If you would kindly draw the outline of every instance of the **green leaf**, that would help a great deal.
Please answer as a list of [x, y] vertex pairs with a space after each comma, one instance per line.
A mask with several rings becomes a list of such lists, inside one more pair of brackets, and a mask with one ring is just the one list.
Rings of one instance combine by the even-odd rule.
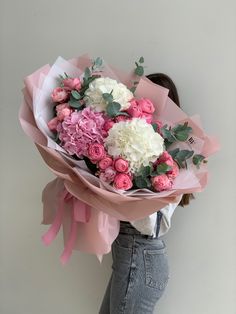
[[84, 79], [85, 81], [88, 80], [88, 79], [91, 75], [91, 70], [87, 67], [86, 66], [84, 73]]
[[103, 59], [101, 57], [97, 57], [94, 62], [94, 63], [97, 67], [101, 67], [103, 63]]
[[155, 132], [157, 131], [158, 127], [156, 123], [153, 123], [151, 124]]
[[69, 102], [68, 102], [70, 106], [71, 107], [75, 109], [82, 109], [83, 108], [83, 104], [80, 103], [80, 101], [76, 100], [72, 97], [73, 98], [70, 98]]
[[177, 148], [168, 152], [172, 157], [174, 160], [177, 154], [180, 150], [181, 149]]
[[178, 141], [186, 141], [189, 136], [189, 133], [186, 131], [180, 131], [175, 133], [175, 137], [176, 137]]
[[182, 141], [186, 141], [189, 136], [189, 135], [192, 131], [192, 128], [188, 126], [188, 122], [183, 123], [185, 124], [179, 124], [175, 126], [172, 130], [174, 137], [176, 137], [177, 140]]
[[78, 100], [82, 98], [81, 97], [80, 93], [76, 90], [72, 90], [71, 93], [74, 99]]
[[194, 153], [194, 151], [186, 150], [181, 150], [176, 154], [175, 158], [176, 158], [183, 161], [184, 160], [188, 159], [188, 158], [192, 157], [192, 156]]
[[193, 163], [193, 164], [197, 166], [197, 168], [199, 168], [199, 164], [200, 165], [203, 160], [204, 162], [205, 157], [203, 155], [199, 154], [195, 154], [192, 159]]
[[135, 185], [139, 188], [146, 188], [150, 187], [150, 181], [148, 179], [141, 176], [137, 176], [136, 178], [135, 176], [134, 182], [135, 180]]
[[165, 163], [162, 163], [158, 165], [156, 169], [157, 172], [160, 176], [160, 174], [164, 174], [168, 171], [172, 169], [172, 167], [171, 167]]
[[109, 103], [113, 102], [113, 95], [109, 93], [103, 93], [102, 96], [105, 101]]
[[167, 125], [165, 125], [160, 129], [162, 130], [160, 130], [165, 140], [166, 138], [170, 143], [174, 143], [176, 140], [176, 139], [173, 135], [170, 128], [169, 130]]
[[145, 166], [147, 167], [142, 167], [139, 172], [139, 174], [143, 177], [145, 177], [150, 176], [150, 175], [152, 171], [152, 167], [150, 166]]
[[140, 56], [139, 63], [144, 63], [144, 57], [142, 56], [141, 58]]
[[134, 86], [130, 88], [130, 90], [134, 95], [136, 88], [136, 86]]
[[190, 158], [194, 153], [194, 151], [186, 150], [180, 150], [176, 155], [174, 159], [178, 164], [181, 168], [185, 168], [187, 164], [186, 165], [186, 160]]
[[108, 116], [113, 117], [117, 116], [120, 110], [121, 106], [120, 104], [116, 102], [111, 102], [113, 103], [109, 103], [106, 109]]
[[144, 74], [144, 70], [143, 66], [138, 65], [135, 70], [135, 74], [139, 76], [143, 76]]

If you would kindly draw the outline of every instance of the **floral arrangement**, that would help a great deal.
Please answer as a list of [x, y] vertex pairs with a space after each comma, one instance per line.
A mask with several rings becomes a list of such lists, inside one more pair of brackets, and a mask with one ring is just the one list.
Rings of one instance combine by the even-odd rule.
[[[96, 58], [91, 67], [86, 68], [82, 77], [70, 77], [65, 73], [59, 77], [60, 82], [58, 86], [54, 88], [51, 94], [52, 104], [50, 103], [55, 116], [48, 122], [48, 127], [53, 133], [56, 141], [72, 158], [85, 161], [87, 166], [93, 174], [99, 177], [101, 181], [112, 185], [118, 190], [145, 188], [158, 192], [171, 189], [174, 179], [178, 176], [180, 168], [187, 167], [187, 160], [191, 158], [193, 163], [198, 167], [205, 157], [199, 154], [194, 154], [194, 150], [182, 150], [178, 148], [167, 151], [171, 144], [187, 140], [192, 130], [188, 123], [178, 125], [171, 127], [154, 118], [154, 113], [158, 110], [149, 98], [135, 98], [135, 85], [130, 89], [122, 83], [109, 77], [102, 77], [102, 66], [103, 62], [101, 58]], [[143, 65], [144, 60], [142, 56], [136, 64], [136, 75], [143, 75]]]
[[219, 149], [218, 140], [206, 134], [197, 115], [190, 117], [179, 108], [168, 96], [168, 90], [152, 82], [144, 77], [143, 56], [136, 62], [134, 71], [128, 73], [107, 64], [99, 57], [93, 61], [86, 55], [69, 60], [59, 57], [52, 66], [46, 65], [25, 78], [23, 93], [24, 97], [19, 116], [21, 125], [25, 133], [32, 139], [43, 159], [56, 178], [47, 184], [42, 194], [43, 206], [43, 224], [51, 225], [42, 238], [44, 244], [48, 245], [53, 241], [62, 225], [65, 247], [60, 259], [63, 264], [67, 262], [74, 249], [95, 254], [101, 260], [102, 255], [110, 252], [112, 243], [119, 233], [119, 220], [131, 221], [143, 218], [159, 210], [169, 203], [178, 203], [184, 193], [194, 193], [202, 191], [206, 186], [208, 179], [207, 159]]

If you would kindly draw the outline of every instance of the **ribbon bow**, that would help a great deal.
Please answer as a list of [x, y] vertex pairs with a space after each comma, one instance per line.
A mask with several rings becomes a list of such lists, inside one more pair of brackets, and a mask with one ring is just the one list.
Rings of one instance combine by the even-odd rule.
[[91, 207], [85, 203], [75, 197], [65, 188], [59, 195], [57, 209], [55, 217], [53, 222], [47, 232], [42, 236], [42, 240], [44, 244], [48, 246], [55, 238], [59, 231], [62, 224], [64, 212], [65, 211], [64, 204], [70, 202], [72, 203], [71, 220], [71, 225], [68, 239], [66, 243], [63, 251], [60, 258], [62, 264], [65, 264], [69, 259], [72, 253], [74, 245], [76, 240], [78, 227], [78, 222], [86, 223], [89, 222], [90, 217], [91, 213]]

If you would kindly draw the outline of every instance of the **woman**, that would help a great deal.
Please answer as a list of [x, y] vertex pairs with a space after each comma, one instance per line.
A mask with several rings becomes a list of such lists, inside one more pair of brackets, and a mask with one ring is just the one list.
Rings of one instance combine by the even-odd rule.
[[[170, 220], [173, 213], [178, 204], [182, 206], [188, 205], [192, 194], [186, 194], [180, 197], [180, 201], [174, 204], [170, 204], [160, 210], [160, 211], [140, 220], [130, 222], [120, 221], [120, 231], [118, 236], [112, 245], [112, 252], [113, 260], [112, 269], [113, 269], [99, 313], [100, 314], [148, 314], [153, 312], [156, 303], [163, 293], [167, 284], [169, 277], [169, 270], [165, 242], [159, 237], [167, 232], [170, 227]], [[173, 82], [167, 75], [160, 73], [157, 73], [146, 76], [153, 82], [169, 89], [169, 96], [179, 107], [180, 105], [177, 90]]]

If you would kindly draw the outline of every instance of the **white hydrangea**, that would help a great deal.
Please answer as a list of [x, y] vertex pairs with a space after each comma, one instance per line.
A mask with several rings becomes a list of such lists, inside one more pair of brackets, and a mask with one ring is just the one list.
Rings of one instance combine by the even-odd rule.
[[114, 124], [112, 128], [109, 131], [108, 137], [105, 140], [105, 146], [107, 149], [109, 154], [114, 157], [121, 156], [129, 161], [130, 165], [131, 171], [135, 173], [143, 166], [148, 166], [150, 162], [154, 162], [162, 153], [164, 150], [164, 139], [156, 132], [154, 130], [151, 124], [148, 124], [144, 119], [134, 118], [132, 120], [124, 121], [119, 122]]
[[114, 101], [119, 103], [121, 106], [121, 110], [125, 110], [126, 109], [130, 106], [129, 101], [133, 98], [133, 94], [132, 93], [125, 85], [114, 80], [108, 77], [104, 77], [106, 78], [98, 78], [93, 81], [89, 84], [89, 88], [86, 90], [85, 94], [85, 98], [84, 98], [87, 106], [91, 106], [94, 110], [98, 112], [105, 111], [106, 109], [106, 103], [103, 98], [102, 95], [104, 93], [112, 93]]

